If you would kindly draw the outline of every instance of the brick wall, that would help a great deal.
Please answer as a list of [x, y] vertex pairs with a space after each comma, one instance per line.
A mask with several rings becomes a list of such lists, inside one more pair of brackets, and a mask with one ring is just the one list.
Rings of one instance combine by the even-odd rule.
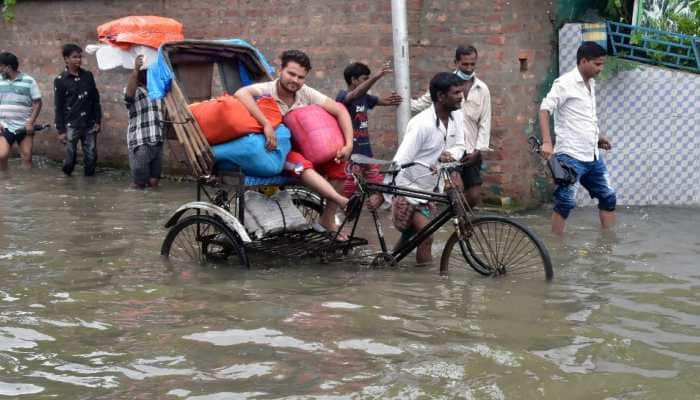
[[[343, 87], [342, 70], [347, 63], [361, 60], [376, 69], [384, 61], [392, 58], [391, 8], [389, 0], [372, 1], [366, 0], [346, 1], [332, 0], [248, 1], [176, 0], [140, 1], [63, 1], [57, 2], [22, 0], [16, 5], [16, 20], [13, 24], [0, 23], [1, 49], [15, 52], [20, 58], [21, 68], [37, 79], [44, 94], [44, 109], [39, 120], [52, 122], [52, 79], [63, 67], [60, 49], [61, 43], [74, 42], [83, 45], [96, 42], [95, 29], [97, 25], [127, 15], [159, 15], [174, 18], [184, 23], [187, 38], [241, 37], [249, 40], [271, 59], [287, 48], [301, 48], [311, 54], [313, 67], [307, 83], [332, 96]], [[458, 2], [441, 0], [408, 0], [412, 88], [414, 96], [425, 90], [430, 77], [436, 72], [452, 69], [453, 50], [458, 44], [473, 43], [480, 52], [478, 74], [491, 88], [493, 105], [492, 147], [498, 150], [489, 156], [485, 190], [490, 197], [506, 195], [527, 203], [533, 199], [531, 184], [536, 169], [531, 157], [526, 151], [526, 132], [536, 116], [538, 86], [550, 66], [553, 32], [550, 17], [554, 6], [548, 0], [480, 0]], [[101, 163], [124, 164], [126, 159], [125, 131], [126, 117], [121, 99], [128, 72], [121, 70], [97, 72], [94, 59], [88, 56], [86, 66], [94, 72], [102, 95], [104, 115], [104, 130], [99, 139]], [[391, 157], [397, 145], [394, 112], [388, 109], [377, 109], [371, 116], [374, 146], [379, 156]], [[37, 153], [61, 159], [61, 150], [52, 133], [37, 136]], [[393, 78], [385, 78], [375, 88], [375, 94], [391, 90]], [[522, 72], [519, 58], [527, 58], [527, 70]]]

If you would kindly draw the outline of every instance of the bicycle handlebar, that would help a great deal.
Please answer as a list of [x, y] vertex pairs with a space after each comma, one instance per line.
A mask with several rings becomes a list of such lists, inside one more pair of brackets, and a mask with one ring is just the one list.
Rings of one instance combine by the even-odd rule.
[[528, 143], [529, 143], [531, 147], [531, 151], [535, 153], [541, 154], [542, 147], [542, 143], [541, 142], [538, 138], [534, 136], [530, 136], [528, 139]]

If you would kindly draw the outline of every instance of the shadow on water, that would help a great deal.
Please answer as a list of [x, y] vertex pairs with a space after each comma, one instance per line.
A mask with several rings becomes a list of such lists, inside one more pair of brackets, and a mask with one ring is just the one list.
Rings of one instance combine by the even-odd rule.
[[[658, 207], [620, 209], [617, 229], [601, 233], [596, 224], [596, 209], [575, 210], [563, 241], [548, 235], [548, 209], [513, 216], [536, 231], [546, 242], [555, 264], [554, 282], [483, 278], [473, 271], [452, 269], [448, 277], [438, 277], [437, 266], [416, 269], [411, 257], [396, 268], [370, 269], [359, 253], [342, 262], [321, 263], [313, 259], [298, 260], [266, 259], [249, 269], [225, 266], [173, 266], [158, 255], [165, 231], [162, 225], [174, 209], [195, 197], [192, 184], [166, 181], [159, 191], [130, 191], [126, 175], [104, 170], [97, 178], [64, 178], [54, 164], [40, 164], [34, 171], [20, 171], [15, 164], [0, 179], [0, 342], [0, 398], [50, 398], [329, 399], [463, 398], [468, 399], [697, 399], [700, 356], [700, 276], [696, 268], [700, 246], [697, 209]], [[433, 252], [438, 255], [448, 234], [437, 234]], [[363, 231], [369, 235], [372, 229], [362, 220]], [[393, 241], [397, 232], [384, 225]]]

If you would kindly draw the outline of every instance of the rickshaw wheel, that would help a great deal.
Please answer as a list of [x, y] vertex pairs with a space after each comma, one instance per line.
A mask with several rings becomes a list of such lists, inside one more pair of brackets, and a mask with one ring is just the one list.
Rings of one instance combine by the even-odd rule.
[[230, 264], [232, 260], [236, 260], [242, 265], [247, 265], [247, 260], [245, 250], [238, 238], [226, 225], [216, 218], [208, 215], [191, 215], [179, 221], [168, 232], [162, 245], [161, 254], [173, 262], [191, 265], [196, 264], [202, 265], [223, 263]]

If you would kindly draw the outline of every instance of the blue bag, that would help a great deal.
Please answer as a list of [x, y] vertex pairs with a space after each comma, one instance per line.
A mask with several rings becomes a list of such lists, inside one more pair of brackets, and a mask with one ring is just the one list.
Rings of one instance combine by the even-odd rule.
[[244, 174], [259, 177], [269, 177], [278, 175], [282, 172], [287, 155], [291, 149], [291, 133], [285, 125], [281, 124], [275, 129], [277, 141], [277, 148], [272, 152], [265, 150], [265, 136], [261, 133], [252, 133], [237, 139], [222, 144], [211, 146], [214, 154], [215, 168], [220, 171], [235, 169], [240, 167]]

